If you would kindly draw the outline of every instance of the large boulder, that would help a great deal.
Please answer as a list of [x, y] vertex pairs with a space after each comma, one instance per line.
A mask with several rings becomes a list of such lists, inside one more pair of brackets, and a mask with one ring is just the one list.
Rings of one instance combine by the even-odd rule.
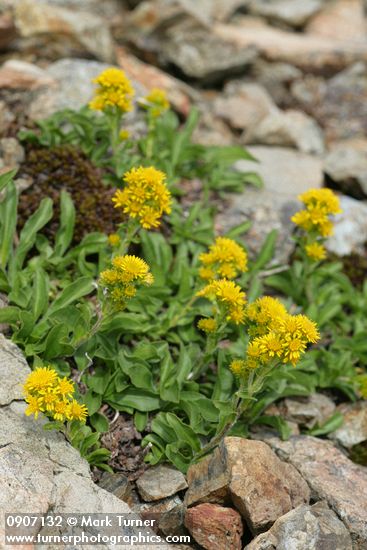
[[[0, 376], [2, 380], [0, 398], [0, 422], [2, 427], [0, 437], [0, 540], [3, 540], [5, 513], [21, 513], [46, 514], [49, 510], [56, 514], [132, 514], [132, 511], [126, 503], [96, 485], [92, 480], [88, 464], [60, 433], [43, 430], [41, 418], [37, 421], [24, 415], [25, 405], [22, 401], [22, 387], [30, 370], [19, 349], [0, 333]], [[167, 548], [166, 545], [140, 545], [136, 547], [147, 549]], [[119, 534], [131, 536], [134, 532], [131, 527], [121, 528]], [[96, 535], [95, 528], [86, 527], [85, 531], [90, 535]], [[40, 527], [36, 526], [26, 533], [36, 535]], [[106, 548], [113, 548], [112, 544], [107, 544]]]

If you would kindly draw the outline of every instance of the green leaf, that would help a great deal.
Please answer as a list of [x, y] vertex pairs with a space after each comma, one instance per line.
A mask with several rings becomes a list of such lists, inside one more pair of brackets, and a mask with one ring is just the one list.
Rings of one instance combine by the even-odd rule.
[[139, 411], [136, 411], [134, 415], [134, 423], [135, 427], [138, 432], [142, 432], [145, 430], [148, 420], [148, 413], [144, 413]]
[[92, 416], [100, 409], [102, 402], [102, 397], [103, 396], [95, 394], [93, 391], [89, 391], [83, 396], [83, 400], [88, 410], [88, 414]]
[[282, 440], [286, 440], [290, 437], [292, 432], [290, 427], [286, 421], [282, 417], [275, 415], [262, 415], [256, 419], [256, 424], [261, 424], [269, 426], [275, 428], [279, 433], [282, 439]]
[[34, 273], [33, 280], [33, 287], [32, 302], [31, 300], [33, 314], [36, 321], [46, 311], [48, 304], [49, 282], [48, 276], [42, 268], [37, 268]]
[[102, 414], [97, 412], [92, 415], [91, 415], [89, 419], [91, 424], [96, 431], [101, 432], [108, 432], [109, 428], [109, 424], [108, 419]]
[[5, 268], [8, 262], [12, 245], [16, 227], [17, 219], [17, 212], [18, 196], [17, 191], [13, 182], [10, 182], [6, 194], [5, 200], [0, 205], [0, 225], [1, 231], [0, 254], [0, 267]]
[[13, 306], [6, 306], [2, 308], [0, 308], [0, 323], [4, 323], [15, 324], [20, 321], [20, 317], [21, 309], [17, 307]]
[[339, 428], [343, 425], [344, 419], [343, 415], [338, 411], [335, 413], [322, 424], [316, 426], [307, 432], [310, 435], [317, 436], [326, 435], [333, 432]]
[[252, 267], [253, 272], [261, 269], [267, 265], [273, 257], [278, 234], [277, 230], [272, 230], [267, 236], [263, 244], [258, 256]]
[[47, 312], [47, 318], [56, 311], [69, 305], [75, 302], [84, 296], [90, 294], [95, 288], [93, 279], [89, 277], [85, 276], [80, 278], [66, 287], [52, 303], [49, 308]]
[[75, 223], [75, 208], [70, 194], [63, 190], [62, 189], [60, 199], [60, 225], [55, 237], [54, 255], [57, 257], [63, 255], [72, 241]]
[[52, 217], [53, 210], [52, 207], [52, 200], [49, 198], [44, 198], [41, 202], [39, 207], [35, 213], [27, 220], [20, 234], [19, 243], [17, 247], [14, 259], [11, 263], [12, 272], [13, 274], [21, 268], [28, 252], [34, 245], [38, 231], [46, 225]]
[[69, 334], [70, 330], [68, 326], [64, 324], [58, 324], [51, 329], [47, 336], [45, 343], [44, 358], [48, 360], [65, 355], [72, 355], [74, 351], [74, 347], [70, 343]]
[[131, 387], [118, 394], [113, 395], [107, 400], [113, 402], [113, 406], [119, 406], [131, 408], [143, 412], [148, 412], [160, 409], [161, 405], [161, 402], [158, 396], [151, 392], [146, 390]]
[[12, 181], [17, 171], [16, 169], [7, 172], [0, 175], [0, 192]]

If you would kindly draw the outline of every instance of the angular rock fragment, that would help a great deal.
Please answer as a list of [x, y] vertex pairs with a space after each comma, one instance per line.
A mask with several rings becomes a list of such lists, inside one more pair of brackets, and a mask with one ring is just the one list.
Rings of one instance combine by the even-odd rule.
[[309, 498], [309, 490], [307, 484], [293, 468], [279, 460], [273, 452], [269, 452], [269, 447], [262, 442], [233, 437], [227, 437], [214, 452], [197, 464], [190, 467], [188, 473], [189, 488], [185, 498], [186, 504], [190, 506], [197, 503], [210, 502], [226, 504], [232, 502], [245, 520], [253, 533], [261, 532], [271, 526], [277, 518], [300, 504], [307, 503]]

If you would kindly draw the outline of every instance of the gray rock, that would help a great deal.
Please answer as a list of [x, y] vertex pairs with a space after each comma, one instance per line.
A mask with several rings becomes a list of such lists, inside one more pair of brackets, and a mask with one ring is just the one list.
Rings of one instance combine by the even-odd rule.
[[18, 168], [20, 163], [24, 161], [25, 155], [24, 149], [16, 138], [2, 138], [0, 141], [0, 161], [5, 171], [11, 170], [15, 168]]
[[324, 151], [323, 135], [321, 129], [315, 121], [310, 117], [302, 112], [293, 110], [281, 111], [277, 109], [271, 112], [251, 128], [246, 131], [242, 138], [243, 142], [248, 144], [277, 145], [289, 147], [294, 147], [305, 153], [308, 153], [321, 155]]
[[116, 473], [104, 472], [101, 479], [98, 484], [104, 489], [112, 493], [118, 498], [129, 504], [132, 502], [133, 491], [132, 486], [127, 477], [120, 473]]
[[217, 23], [212, 28], [214, 35], [230, 42], [243, 50], [251, 47], [256, 49], [259, 55], [268, 60], [288, 63], [308, 72], [321, 73], [326, 70], [331, 70], [335, 71], [343, 69], [355, 61], [367, 61], [367, 42], [366, 38], [357, 41], [349, 40], [343, 40], [310, 34], [290, 32], [275, 28], [256, 18], [247, 16], [237, 17], [235, 21], [229, 24]]
[[318, 188], [323, 184], [322, 161], [309, 155], [289, 149], [277, 147], [266, 147], [254, 146], [247, 149], [258, 160], [259, 164], [247, 161], [239, 161], [236, 165], [237, 169], [244, 172], [258, 172], [264, 181], [264, 188], [259, 190], [246, 189], [243, 194], [231, 195], [226, 205], [217, 217], [217, 228], [219, 232], [226, 232], [232, 227], [247, 220], [251, 221], [252, 225], [247, 234], [246, 239], [250, 253], [254, 256], [259, 250], [263, 242], [270, 230], [275, 229], [279, 232], [274, 261], [279, 262], [286, 262], [293, 248], [293, 243], [291, 239], [293, 228], [290, 218], [300, 207], [297, 196], [312, 187]]
[[143, 518], [156, 518], [158, 528], [166, 535], [176, 535], [185, 533], [184, 525], [185, 507], [178, 494], [159, 501], [135, 504], [133, 508]]
[[297, 507], [278, 519], [268, 532], [259, 535], [250, 544], [246, 545], [244, 550], [269, 550], [273, 549], [282, 550], [352, 550], [352, 540], [346, 528], [334, 512], [328, 507], [326, 503], [321, 501], [312, 506], [304, 505]]
[[[23, 381], [29, 372], [29, 366], [25, 363], [24, 358], [19, 349], [5, 338], [3, 334], [0, 334], [0, 373], [2, 373], [0, 389], [0, 406], [7, 405], [13, 401], [18, 400], [23, 398], [23, 389], [22, 387]], [[10, 363], [13, 368], [8, 368]]]
[[207, 83], [221, 81], [227, 75], [241, 74], [253, 62], [257, 54], [255, 48], [251, 47], [245, 48], [239, 46], [228, 40], [220, 38], [204, 25], [194, 24], [192, 19], [187, 19], [170, 27], [165, 33], [161, 33], [159, 44], [159, 57], [162, 65], [171, 64], [177, 66], [187, 77], [203, 80]]
[[295, 422], [300, 425], [308, 428], [312, 428], [317, 424], [321, 425], [334, 413], [336, 407], [333, 401], [323, 394], [316, 393], [306, 397], [301, 397], [287, 398], [279, 404], [279, 407], [283, 416], [288, 420]]
[[145, 471], [141, 477], [137, 481], [137, 486], [140, 496], [147, 502], [159, 500], [172, 495], [187, 488], [187, 483], [184, 475], [173, 467], [166, 465], [159, 465]]
[[[95, 61], [91, 61], [82, 59], [63, 59], [49, 65], [47, 73], [57, 85], [53, 86], [39, 92], [29, 107], [29, 116], [34, 120], [46, 118], [59, 110], [68, 108], [77, 110], [87, 104], [93, 96], [95, 87], [91, 81], [110, 65]], [[141, 85], [133, 84], [138, 94], [142, 94], [146, 92]], [[135, 117], [134, 113], [130, 113], [126, 120], [131, 120]]]
[[[4, 531], [4, 514], [12, 512], [45, 514], [49, 509], [56, 513], [77, 513], [128, 514], [133, 512], [129, 506], [113, 495], [94, 484], [91, 478], [88, 463], [82, 458], [77, 450], [70, 446], [60, 433], [46, 431], [42, 429], [42, 419], [36, 421], [32, 418], [24, 416], [25, 404], [21, 401], [21, 388], [30, 370], [21, 353], [17, 347], [0, 335], [0, 377], [2, 381], [0, 396], [0, 421], [2, 429], [0, 435], [0, 532]], [[137, 548], [151, 549], [168, 548], [164, 544], [160, 545], [137, 546]], [[125, 528], [120, 534], [132, 534], [131, 528]], [[28, 534], [35, 534], [39, 528], [36, 524], [33, 532]], [[72, 545], [66, 545], [66, 550], [72, 550]], [[112, 544], [102, 547], [113, 548]], [[91, 529], [89, 534], [96, 534]]]
[[344, 447], [350, 448], [367, 440], [367, 401], [361, 401], [356, 403], [339, 405], [338, 410], [343, 414], [344, 420], [343, 425], [329, 436], [329, 437], [337, 442]]
[[265, 87], [275, 103], [284, 106], [290, 106], [290, 99], [289, 88], [291, 84], [299, 79], [303, 79], [303, 75], [302, 71], [293, 65], [281, 62], [269, 62], [259, 58], [255, 63], [252, 70], [252, 78], [256, 80], [257, 83]]
[[230, 124], [232, 128], [245, 130], [250, 133], [254, 133], [254, 128], [265, 118], [278, 110], [271, 97], [263, 87], [255, 83], [245, 83], [240, 81], [228, 83], [224, 90], [224, 94], [220, 95], [214, 102], [214, 111], [216, 115], [225, 120]]
[[328, 177], [345, 192], [362, 194], [367, 197], [367, 156], [366, 152], [358, 149], [345, 147], [338, 147], [329, 153], [325, 159], [324, 170]]
[[366, 504], [367, 484], [367, 469], [352, 462], [330, 442], [310, 436], [295, 436], [286, 441], [282, 441], [276, 437], [266, 437], [264, 439], [279, 456], [293, 465], [307, 482], [311, 490], [311, 497], [315, 500], [325, 500], [331, 508], [343, 522], [351, 534], [354, 550], [364, 550], [367, 546], [367, 508]]
[[15, 8], [15, 23], [19, 34], [22, 40], [17, 46], [22, 49], [27, 49], [30, 45], [40, 51], [49, 44], [51, 48], [55, 48], [55, 44], [59, 42], [64, 57], [74, 51], [81, 53], [88, 53], [103, 61], [109, 62], [113, 61], [114, 56], [112, 35], [105, 21], [100, 16], [84, 11], [76, 11], [72, 9], [47, 4], [34, 0], [19, 0]]
[[323, 2], [323, 9], [318, 12], [309, 22], [306, 28], [306, 32], [312, 35], [335, 39], [343, 42], [358, 43], [365, 41], [366, 37], [366, 21], [364, 13], [363, 0], [335, 0]]
[[334, 221], [334, 234], [328, 240], [326, 244], [328, 250], [340, 256], [351, 254], [353, 252], [364, 253], [364, 243], [367, 242], [367, 203], [359, 201], [347, 196], [340, 195], [340, 202], [342, 213], [335, 216]]
[[298, 103], [299, 107], [303, 108], [306, 112], [315, 118], [324, 130], [326, 141], [331, 142], [352, 138], [365, 137], [367, 130], [367, 63], [359, 62], [340, 72], [332, 78], [325, 80], [321, 77], [309, 76], [294, 82], [290, 89], [292, 95]]
[[199, 462], [189, 467], [188, 474], [189, 489], [185, 496], [185, 501], [188, 506], [200, 503], [215, 503], [226, 504], [231, 500], [234, 505], [244, 518], [253, 533], [261, 532], [268, 528], [282, 515], [300, 504], [308, 503], [309, 497], [309, 490], [306, 483], [290, 465], [280, 461], [274, 453], [269, 451], [269, 447], [260, 441], [249, 440], [238, 437], [226, 437], [212, 453]]
[[301, 2], [294, 2], [294, 0], [250, 0], [249, 7], [250, 13], [251, 13], [265, 17], [272, 22], [279, 22], [284, 23], [293, 27], [298, 27], [302, 26], [315, 14], [319, 11], [323, 4], [323, 0], [304, 0]]
[[13, 113], [9, 110], [5, 102], [1, 100], [0, 101], [0, 136], [1, 136], [7, 131], [11, 124], [15, 119], [15, 117]]

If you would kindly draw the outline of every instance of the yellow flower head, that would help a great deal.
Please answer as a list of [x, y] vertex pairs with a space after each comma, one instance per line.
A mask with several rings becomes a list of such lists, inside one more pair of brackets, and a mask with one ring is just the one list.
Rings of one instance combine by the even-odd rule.
[[130, 136], [130, 132], [128, 130], [122, 129], [119, 133], [119, 137], [121, 141], [125, 141], [129, 139]]
[[203, 318], [198, 321], [198, 325], [197, 325], [199, 329], [207, 333], [212, 333], [216, 332], [217, 328], [217, 323], [215, 319], [211, 318]]
[[116, 247], [120, 244], [121, 240], [119, 235], [115, 233], [114, 234], [110, 234], [108, 237], [108, 241], [111, 247]]
[[290, 219], [297, 225], [307, 232], [312, 232], [325, 238], [332, 234], [333, 225], [328, 216], [337, 214], [341, 212], [339, 200], [337, 196], [329, 189], [311, 189], [297, 197], [305, 204], [305, 209], [299, 211]]
[[25, 399], [28, 405], [25, 411], [26, 416], [34, 415], [35, 419], [39, 418], [38, 417], [39, 412], [42, 412], [42, 406], [40, 398], [38, 396], [28, 395], [27, 395]]
[[227, 319], [237, 324], [244, 322], [244, 308], [246, 301], [245, 294], [238, 285], [231, 281], [224, 279], [213, 281], [197, 293], [197, 296], [206, 298], [216, 303], [219, 307], [223, 309]]
[[97, 77], [93, 81], [98, 86], [95, 92], [95, 97], [90, 101], [89, 105], [90, 109], [103, 111], [109, 108], [118, 108], [122, 113], [131, 111], [132, 107], [132, 99], [134, 95], [134, 90], [130, 81], [122, 70], [112, 67], [105, 70]]
[[161, 115], [170, 108], [170, 104], [167, 97], [166, 91], [158, 88], [154, 88], [148, 95], [144, 97], [140, 103], [141, 106], [149, 111], [153, 117], [157, 117]]
[[74, 384], [71, 380], [65, 377], [63, 378], [58, 378], [58, 382], [56, 388], [57, 393], [61, 395], [62, 396], [71, 396], [73, 395], [75, 391]]
[[214, 244], [209, 247], [209, 251], [200, 255], [199, 259], [203, 265], [199, 271], [200, 277], [206, 280], [211, 280], [217, 278], [221, 278], [232, 279], [236, 277], [241, 273], [247, 271], [247, 255], [244, 249], [234, 241], [231, 239], [223, 237], [217, 237]]
[[[25, 400], [28, 405], [25, 412], [27, 416], [33, 414], [37, 419], [39, 412], [43, 412], [48, 418], [62, 422], [73, 419], [78, 420], [77, 415], [72, 416], [68, 410], [77, 410], [76, 400], [73, 397], [75, 392], [74, 383], [69, 379], [65, 377], [62, 378], [58, 376], [56, 371], [50, 367], [38, 367], [29, 375], [24, 386], [25, 394]], [[84, 422], [82, 415], [80, 413], [80, 421]]]
[[69, 401], [65, 400], [59, 400], [59, 401], [55, 403], [53, 414], [54, 419], [62, 422], [68, 419], [68, 411]]
[[230, 364], [229, 367], [231, 371], [235, 376], [239, 377], [245, 374], [245, 373], [247, 369], [246, 361], [241, 359], [233, 359]]
[[327, 188], [320, 189], [311, 189], [304, 193], [299, 196], [299, 200], [304, 203], [307, 208], [317, 206], [322, 209], [323, 209], [326, 214], [334, 215], [340, 213], [341, 213], [339, 198], [335, 195], [333, 191]]
[[287, 314], [286, 307], [277, 299], [269, 296], [265, 296], [257, 299], [254, 303], [248, 305], [246, 309], [246, 318], [251, 327], [250, 333], [255, 336], [258, 335], [265, 334], [268, 330], [276, 327], [279, 320]]
[[166, 175], [153, 167], [144, 167], [140, 166], [125, 173], [123, 179], [125, 183], [125, 187], [121, 190], [117, 190], [112, 200], [115, 204], [115, 208], [121, 208], [123, 212], [132, 218], [136, 218], [145, 229], [149, 229], [160, 225], [160, 220], [163, 214], [171, 212], [171, 195], [166, 186]]
[[107, 289], [109, 294], [117, 309], [124, 309], [127, 300], [135, 296], [136, 292], [136, 287], [140, 285], [151, 285], [154, 280], [153, 275], [150, 273], [148, 264], [142, 259], [133, 255], [126, 255], [122, 256], [117, 256], [112, 259], [112, 267], [100, 273], [100, 284]]
[[298, 362], [309, 343], [316, 343], [319, 339], [319, 333], [315, 323], [307, 317], [303, 315], [291, 315], [286, 312], [283, 316], [279, 317], [277, 321], [267, 333], [256, 337], [250, 341], [247, 350], [247, 355], [249, 359], [265, 363], [273, 360], [278, 359], [284, 363], [291, 363], [294, 365]]
[[86, 420], [87, 415], [88, 417], [88, 410], [85, 404], [80, 404], [80, 403], [74, 399], [68, 404], [68, 405], [66, 413], [67, 418], [70, 420], [77, 420], [84, 423]]
[[319, 261], [323, 260], [326, 256], [326, 251], [325, 247], [321, 244], [316, 242], [314, 242], [305, 246], [306, 253], [309, 258], [315, 261]]
[[39, 392], [53, 387], [57, 379], [57, 374], [55, 370], [49, 367], [38, 367], [29, 375], [24, 386], [25, 393]]

